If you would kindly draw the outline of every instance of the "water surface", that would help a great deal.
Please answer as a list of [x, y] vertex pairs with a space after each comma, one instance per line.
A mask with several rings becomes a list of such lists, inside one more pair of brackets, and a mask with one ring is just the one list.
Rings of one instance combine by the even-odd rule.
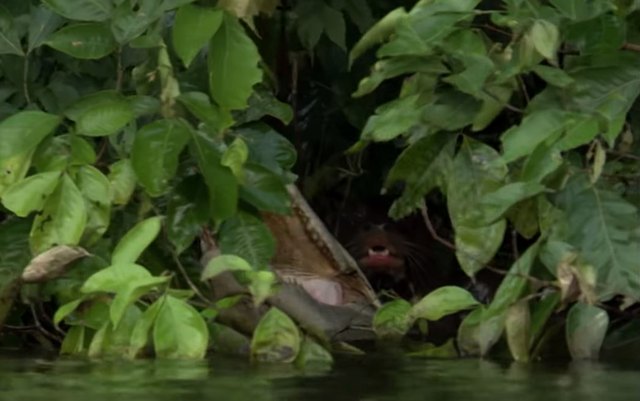
[[240, 359], [215, 357], [199, 362], [173, 361], [93, 361], [59, 358], [26, 357], [15, 353], [0, 352], [0, 400], [94, 401], [111, 400], [161, 401], [166, 400], [248, 400], [252, 401], [273, 400], [424, 400], [511, 400], [516, 401], [539, 400], [559, 401], [570, 400], [583, 401], [640, 400], [640, 366], [636, 363], [617, 365], [601, 363], [563, 363], [557, 364], [537, 363], [526, 365], [469, 359], [459, 360], [440, 360], [418, 359], [397, 355], [377, 354], [360, 357], [339, 357], [332, 369], [302, 371], [290, 366], [253, 366]]

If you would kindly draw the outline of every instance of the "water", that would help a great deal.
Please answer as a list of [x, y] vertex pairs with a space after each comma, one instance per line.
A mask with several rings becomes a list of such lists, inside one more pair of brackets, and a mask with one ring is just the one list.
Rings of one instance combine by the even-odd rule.
[[605, 401], [618, 400], [631, 401], [640, 400], [640, 363], [613, 365], [601, 363], [521, 364], [475, 360], [427, 360], [387, 354], [378, 354], [361, 357], [339, 357], [332, 369], [325, 370], [302, 371], [290, 366], [253, 366], [242, 360], [213, 357], [202, 362], [170, 361], [90, 361], [74, 359], [51, 359], [28, 357], [5, 353], [0, 355], [0, 400], [25, 401], [35, 400], [65, 401], [133, 400], [137, 401], [190, 400], [248, 400], [252, 401], [273, 400], [402, 400], [492, 400]]

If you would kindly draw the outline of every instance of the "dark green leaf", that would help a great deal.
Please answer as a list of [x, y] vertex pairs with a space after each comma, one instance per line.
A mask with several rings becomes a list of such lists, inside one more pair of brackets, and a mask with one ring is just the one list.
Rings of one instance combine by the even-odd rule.
[[149, 27], [149, 26], [162, 17], [163, 13], [162, 8], [158, 7], [158, 0], [124, 0], [116, 8], [111, 23], [111, 30], [117, 42], [121, 44], [125, 44], [141, 36]]
[[63, 24], [64, 20], [54, 13], [48, 8], [42, 5], [39, 6], [39, 7], [32, 11], [29, 25], [28, 38], [28, 50], [29, 52], [41, 46], [58, 27]]
[[588, 20], [608, 11], [612, 10], [614, 6], [609, 0], [601, 1], [568, 0], [550, 0], [550, 3], [562, 13], [566, 17], [574, 21]]
[[576, 303], [571, 309], [567, 316], [566, 331], [567, 342], [571, 356], [575, 359], [597, 359], [609, 325], [609, 318], [606, 312], [598, 307], [581, 303]]
[[258, 65], [260, 58], [256, 45], [247, 35], [238, 20], [225, 13], [221, 26], [210, 41], [208, 60], [210, 91], [213, 99], [221, 106], [228, 109], [242, 109], [246, 107], [254, 85], [262, 80], [262, 73]]
[[349, 64], [351, 65], [353, 61], [362, 55], [365, 51], [386, 39], [394, 32], [398, 23], [407, 17], [407, 11], [401, 7], [390, 12], [367, 31], [353, 47], [349, 55]]
[[236, 131], [245, 141], [249, 149], [249, 160], [255, 163], [260, 164], [268, 168], [275, 173], [281, 174], [283, 170], [288, 170], [292, 168], [296, 161], [296, 151], [293, 145], [285, 138], [266, 124], [253, 124], [242, 127]]
[[480, 225], [486, 225], [491, 224], [503, 217], [508, 210], [510, 208], [519, 202], [532, 197], [544, 191], [546, 187], [536, 182], [515, 182], [505, 185], [498, 189], [482, 196], [477, 207], [482, 208], [482, 218], [476, 222]]
[[196, 55], [213, 36], [220, 27], [222, 23], [224, 12], [221, 10], [190, 5], [183, 6], [178, 10], [173, 28], [173, 42], [176, 52], [186, 67], [189, 66]]
[[477, 355], [482, 356], [486, 355], [491, 348], [500, 338], [504, 329], [505, 319], [505, 313], [497, 314], [487, 313], [487, 309], [483, 307], [479, 307], [464, 318], [458, 330], [457, 339], [458, 347], [463, 355]]
[[299, 353], [295, 361], [295, 365], [299, 368], [303, 369], [323, 367], [330, 368], [333, 362], [333, 358], [330, 352], [311, 338], [310, 336], [305, 336], [302, 342]]
[[532, 68], [537, 75], [548, 83], [555, 86], [563, 88], [568, 86], [574, 83], [574, 79], [564, 71], [561, 69], [549, 66], [542, 65], [538, 65]]
[[220, 249], [225, 254], [232, 254], [237, 255], [245, 259], [252, 266], [259, 268], [267, 265], [275, 253], [275, 242], [268, 227], [259, 219], [251, 215], [241, 212], [236, 215], [226, 220], [222, 225], [220, 229]]
[[184, 179], [176, 189], [172, 192], [168, 206], [166, 223], [168, 238], [175, 248], [178, 255], [187, 249], [201, 232], [202, 226], [206, 225], [209, 218], [208, 189], [200, 176], [192, 176]]
[[417, 103], [420, 95], [411, 95], [385, 104], [381, 106], [376, 110], [376, 114], [369, 118], [363, 130], [361, 138], [366, 140], [381, 141], [389, 141], [406, 132], [420, 121], [422, 114], [421, 108]]
[[20, 39], [17, 28], [14, 24], [14, 17], [0, 5], [0, 54], [12, 54], [20, 56], [24, 56], [24, 52], [21, 46]]
[[117, 44], [108, 26], [103, 23], [78, 23], [67, 26], [52, 34], [49, 39], [45, 43], [49, 46], [57, 50], [79, 59], [99, 59], [108, 55], [116, 49]]
[[206, 124], [213, 133], [217, 134], [221, 132], [232, 125], [234, 121], [230, 113], [226, 110], [221, 109], [216, 105], [211, 103], [208, 95], [201, 92], [188, 92], [180, 95], [177, 99], [182, 104], [196, 117], [201, 121]]
[[549, 138], [562, 133], [569, 122], [568, 116], [564, 113], [551, 109], [536, 112], [524, 118], [521, 124], [513, 127], [504, 133], [501, 138], [503, 145], [503, 160], [506, 162], [511, 162], [531, 153], [531, 150]]
[[252, 163], [247, 163], [243, 170], [245, 179], [243, 184], [240, 188], [240, 196], [259, 210], [272, 212], [280, 214], [288, 214], [290, 207], [290, 199], [284, 183], [277, 175], [260, 165]]
[[57, 13], [71, 20], [90, 21], [102, 21], [106, 20], [110, 17], [113, 10], [113, 2], [110, 0], [75, 0], [72, 2], [65, 0], [43, 0], [43, 3], [52, 9]]
[[178, 157], [191, 138], [191, 128], [181, 120], [159, 120], [145, 126], [137, 132], [134, 139], [131, 157], [132, 166], [140, 183], [151, 196], [159, 196], [166, 192], [169, 186], [169, 182], [175, 175], [178, 165]]
[[255, 89], [248, 101], [248, 107], [240, 116], [236, 115], [236, 120], [238, 124], [248, 123], [246, 122], [256, 121], [267, 115], [273, 116], [288, 125], [293, 119], [293, 112], [289, 104], [279, 101], [270, 90], [261, 85], [255, 87]]

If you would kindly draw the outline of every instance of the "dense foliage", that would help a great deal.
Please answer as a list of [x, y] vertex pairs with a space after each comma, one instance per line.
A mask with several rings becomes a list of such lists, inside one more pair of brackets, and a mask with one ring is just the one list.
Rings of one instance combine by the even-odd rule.
[[[490, 304], [482, 305], [459, 287], [441, 288], [412, 306], [402, 300], [385, 305], [374, 319], [377, 333], [403, 334], [417, 319], [436, 320], [451, 313], [470, 309], [458, 332], [457, 344], [463, 354], [486, 354], [504, 337], [515, 360], [527, 360], [546, 344], [557, 317], [565, 327], [569, 352], [576, 358], [597, 356], [609, 328], [622, 344], [637, 320], [620, 327], [613, 323], [640, 300], [640, 105], [640, 4], [637, 0], [559, 1], [422, 0], [396, 9], [385, 1], [337, 0], [278, 0], [50, 0], [36, 1], [6, 0], [0, 7], [0, 196], [5, 218], [0, 224], [0, 321], [6, 329], [34, 325], [34, 338], [45, 347], [60, 340], [60, 335], [47, 328], [66, 322], [62, 352], [137, 356], [150, 341], [158, 357], [203, 357], [210, 339], [224, 328], [204, 322], [225, 305], [210, 305], [202, 293], [196, 239], [207, 224], [215, 231], [224, 257], [207, 266], [204, 279], [226, 268], [241, 272], [258, 302], [270, 292], [274, 277], [267, 267], [276, 247], [258, 212], [288, 213], [290, 204], [285, 186], [295, 181], [294, 168], [309, 195], [342, 176], [329, 168], [355, 140], [348, 132], [362, 133], [350, 152], [368, 152], [367, 144], [392, 141], [403, 149], [387, 173], [384, 188], [402, 182], [405, 188], [390, 210], [391, 217], [400, 218], [421, 209], [428, 221], [424, 198], [435, 191], [444, 195], [454, 235], [449, 244], [462, 270], [471, 277], [491, 265], [499, 249], [511, 244], [513, 262]], [[275, 309], [266, 314], [250, 345], [257, 358], [282, 342], [291, 343], [302, 358], [329, 359], [315, 342], [307, 341], [287, 316]], [[79, 245], [91, 252], [60, 279], [24, 286], [18, 277], [31, 257], [61, 245]]]

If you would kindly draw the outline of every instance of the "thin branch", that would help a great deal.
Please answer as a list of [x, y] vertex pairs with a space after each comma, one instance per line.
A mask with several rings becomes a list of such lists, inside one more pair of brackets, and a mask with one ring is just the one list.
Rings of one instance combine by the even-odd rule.
[[632, 51], [636, 52], [640, 52], [640, 44], [630, 43], [625, 43], [622, 47], [623, 49]]
[[119, 47], [117, 53], [117, 69], [116, 84], [115, 88], [117, 92], [121, 91], [124, 77], [124, 74], [122, 62], [122, 47]]
[[628, 153], [618, 151], [614, 150], [607, 150], [606, 152], [610, 154], [624, 158], [627, 158], [635, 160], [640, 161], [640, 156], [638, 156]]
[[192, 281], [189, 277], [183, 265], [180, 261], [175, 251], [171, 249], [171, 253], [173, 260], [187, 284], [194, 293], [204, 302], [208, 305], [211, 303], [210, 300], [205, 297], [198, 288]]

